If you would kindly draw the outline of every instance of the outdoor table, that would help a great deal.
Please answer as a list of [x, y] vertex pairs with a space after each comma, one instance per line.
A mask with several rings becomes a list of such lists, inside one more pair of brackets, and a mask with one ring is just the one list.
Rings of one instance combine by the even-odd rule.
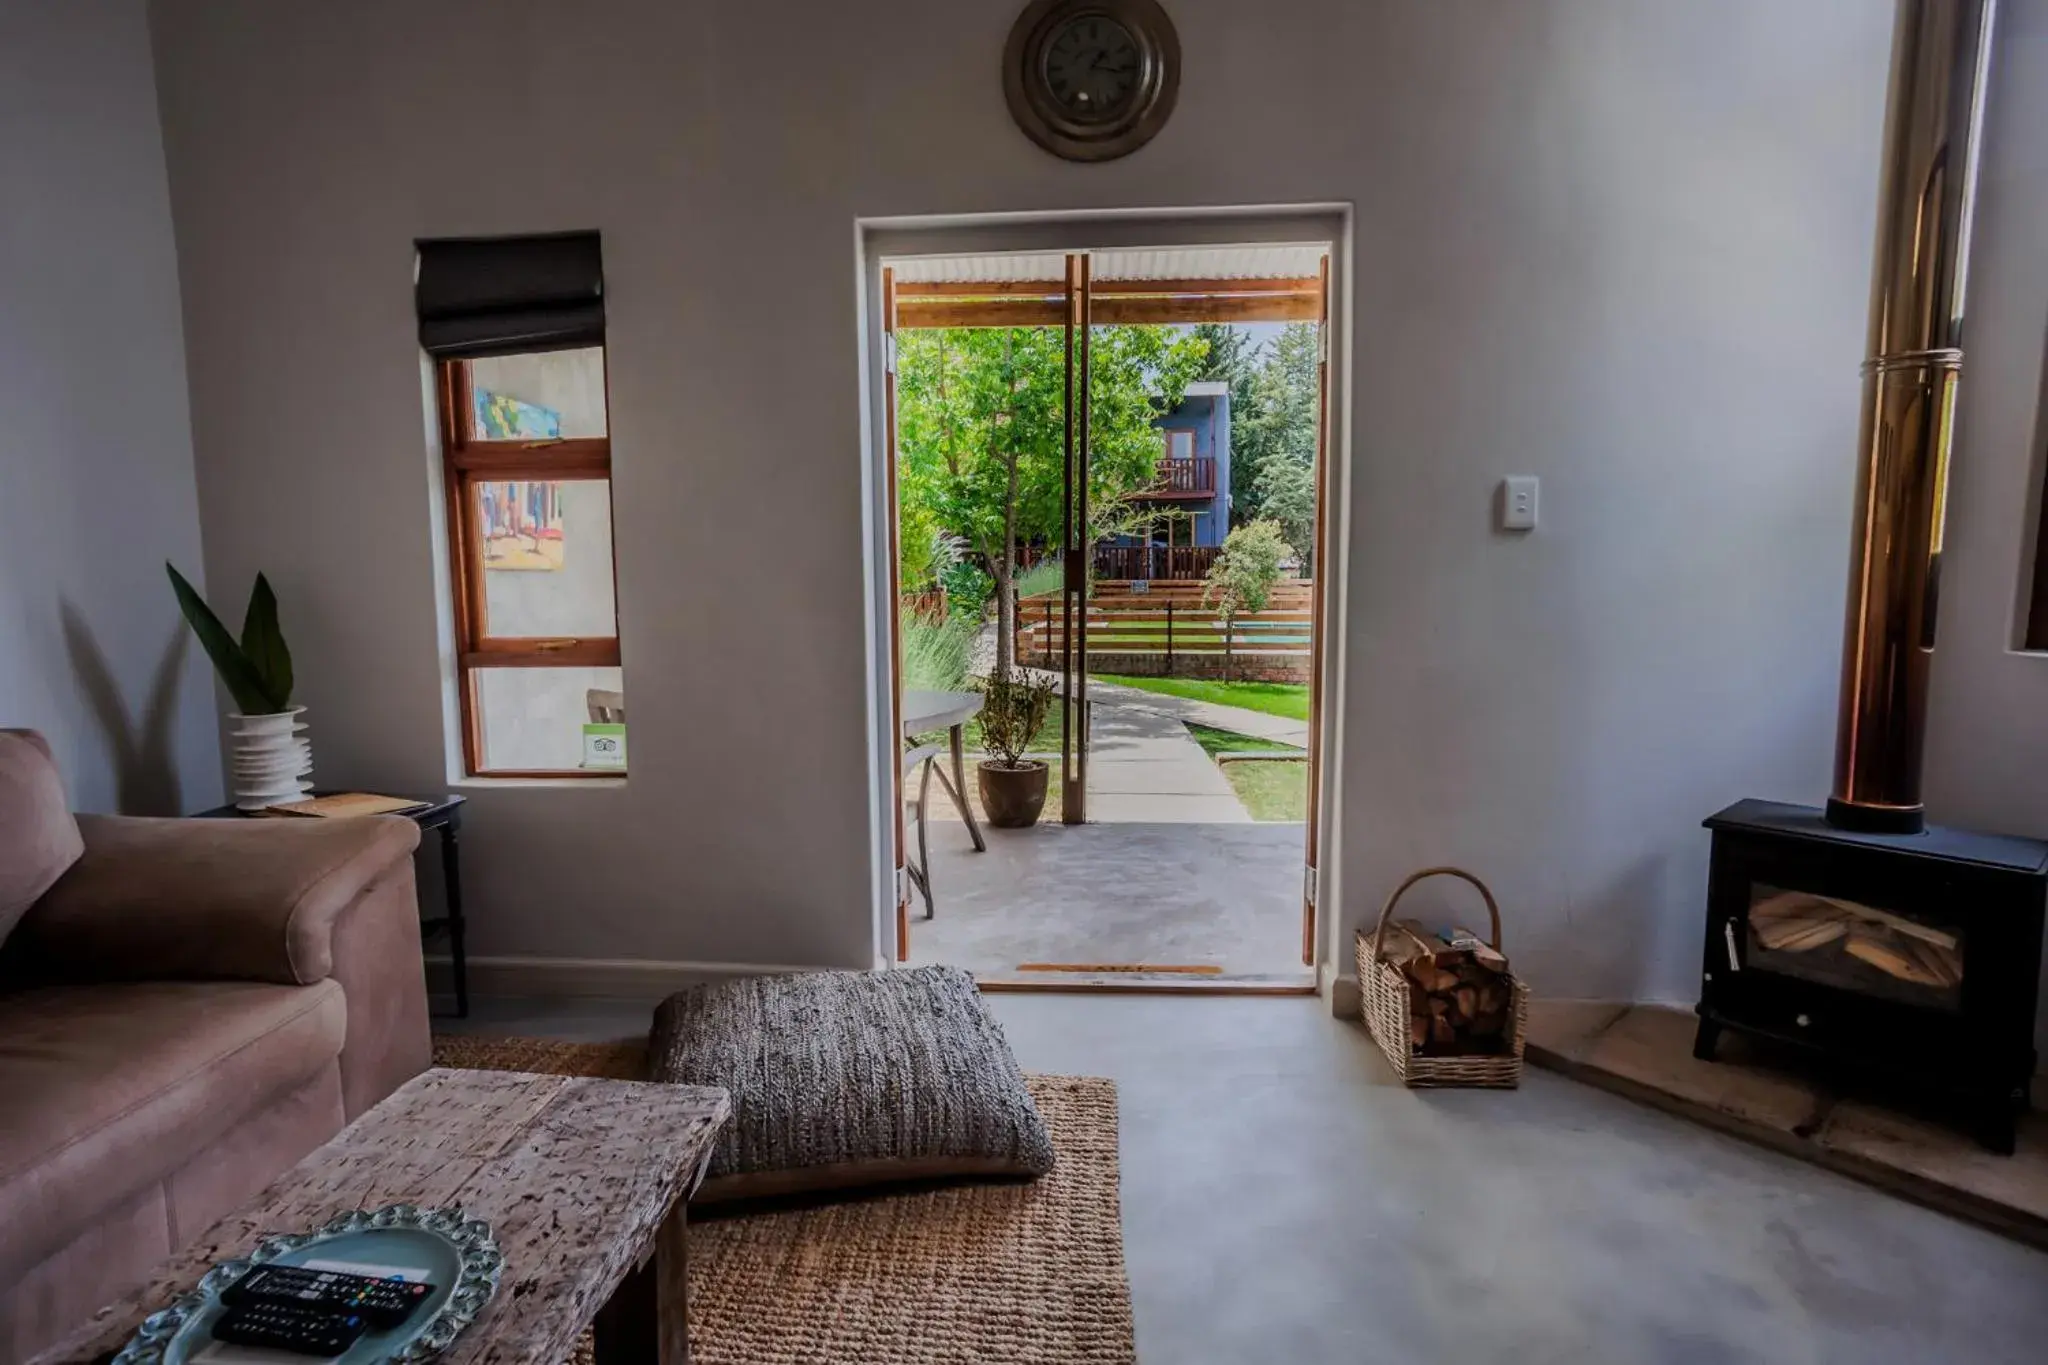
[[906, 688], [902, 694], [902, 732], [905, 739], [944, 728], [948, 731], [952, 770], [951, 781], [943, 769], [935, 767], [939, 779], [959, 811], [972, 838], [976, 851], [986, 851], [986, 843], [967, 798], [964, 762], [964, 732], [966, 724], [982, 707], [982, 694], [974, 691], [941, 691]]

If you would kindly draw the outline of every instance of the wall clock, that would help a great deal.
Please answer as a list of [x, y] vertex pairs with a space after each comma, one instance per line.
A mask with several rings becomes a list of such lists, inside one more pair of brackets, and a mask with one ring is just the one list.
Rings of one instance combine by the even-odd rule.
[[1021, 129], [1044, 149], [1071, 161], [1100, 161], [1124, 156], [1151, 140], [1172, 113], [1179, 82], [1180, 50], [1173, 24], [1155, 0], [1035, 0], [1018, 16], [1004, 54], [1004, 87], [1010, 110]]

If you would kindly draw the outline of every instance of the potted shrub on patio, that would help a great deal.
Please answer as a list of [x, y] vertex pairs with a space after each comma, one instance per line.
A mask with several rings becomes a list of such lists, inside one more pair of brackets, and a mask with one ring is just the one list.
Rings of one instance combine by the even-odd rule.
[[977, 765], [978, 787], [988, 824], [1001, 828], [1025, 828], [1037, 823], [1047, 796], [1049, 766], [1044, 761], [1026, 757], [1050, 713], [1055, 687], [1051, 679], [1039, 680], [1028, 672], [1013, 669], [996, 672], [983, 685], [983, 705], [978, 717], [987, 757]]

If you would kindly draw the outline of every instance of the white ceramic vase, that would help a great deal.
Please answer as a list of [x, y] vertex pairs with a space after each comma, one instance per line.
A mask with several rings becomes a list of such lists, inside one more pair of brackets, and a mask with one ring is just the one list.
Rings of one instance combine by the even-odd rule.
[[231, 745], [231, 781], [238, 809], [248, 811], [308, 799], [313, 785], [305, 779], [312, 769], [309, 740], [301, 736], [308, 727], [298, 719], [307, 708], [295, 706], [284, 712], [264, 715], [229, 714]]

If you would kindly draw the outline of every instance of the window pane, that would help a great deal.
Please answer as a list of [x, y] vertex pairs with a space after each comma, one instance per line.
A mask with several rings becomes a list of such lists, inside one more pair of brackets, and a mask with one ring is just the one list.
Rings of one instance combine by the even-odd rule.
[[523, 481], [491, 480], [473, 484], [482, 557], [486, 637], [608, 638], [616, 634], [610, 492], [607, 480]]
[[603, 348], [598, 347], [536, 354], [483, 358], [467, 362], [472, 394], [474, 437], [478, 440], [533, 440], [605, 437], [608, 433]]
[[[621, 668], [525, 668], [482, 668], [475, 670], [476, 698], [482, 741], [481, 768], [485, 771], [574, 771], [583, 769], [620, 771], [601, 763], [586, 763], [586, 725], [603, 724], [618, 712], [611, 708], [623, 695]], [[593, 740], [613, 738], [609, 731], [592, 735]]]

